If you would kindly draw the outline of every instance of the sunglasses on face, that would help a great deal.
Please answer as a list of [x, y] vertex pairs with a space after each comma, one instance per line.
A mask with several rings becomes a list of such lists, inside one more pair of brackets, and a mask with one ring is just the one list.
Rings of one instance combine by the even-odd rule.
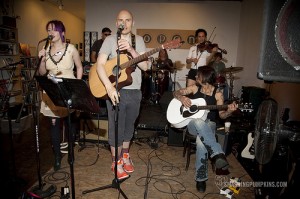
[[103, 34], [106, 36], [112, 35], [109, 33], [105, 33], [107, 34]]

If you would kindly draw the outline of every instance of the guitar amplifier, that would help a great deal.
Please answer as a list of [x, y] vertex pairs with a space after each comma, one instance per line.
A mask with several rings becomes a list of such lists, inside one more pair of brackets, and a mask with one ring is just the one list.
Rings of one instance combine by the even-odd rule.
[[183, 129], [181, 129], [169, 127], [168, 130], [168, 139], [167, 144], [170, 146], [175, 146], [182, 147], [183, 145]]

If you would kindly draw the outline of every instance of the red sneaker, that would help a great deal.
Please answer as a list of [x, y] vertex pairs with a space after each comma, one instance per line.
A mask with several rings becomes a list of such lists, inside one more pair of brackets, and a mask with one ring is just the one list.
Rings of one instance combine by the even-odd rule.
[[[129, 177], [129, 175], [125, 172], [123, 168], [123, 164], [124, 164], [122, 160], [119, 160], [117, 163], [117, 177], [119, 180], [124, 179]], [[111, 168], [112, 172], [114, 173], [115, 162], [113, 162]]]
[[123, 153], [123, 158], [122, 156], [123, 162], [123, 166], [124, 170], [128, 173], [132, 173], [134, 171], [134, 167], [131, 159], [129, 155], [129, 153]]

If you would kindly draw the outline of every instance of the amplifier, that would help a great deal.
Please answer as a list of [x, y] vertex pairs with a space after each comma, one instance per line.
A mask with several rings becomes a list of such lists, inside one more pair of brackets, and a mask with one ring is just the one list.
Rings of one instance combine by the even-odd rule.
[[169, 127], [168, 136], [168, 145], [171, 146], [175, 146], [182, 147], [183, 145], [183, 131], [185, 130], [181, 129], [180, 129]]
[[99, 134], [99, 139], [102, 140], [108, 141], [108, 120], [106, 119], [99, 119], [101, 120], [93, 119], [81, 119], [80, 122], [80, 137], [83, 137], [85, 133], [85, 138], [88, 139], [94, 140], [98, 140], [98, 132]]

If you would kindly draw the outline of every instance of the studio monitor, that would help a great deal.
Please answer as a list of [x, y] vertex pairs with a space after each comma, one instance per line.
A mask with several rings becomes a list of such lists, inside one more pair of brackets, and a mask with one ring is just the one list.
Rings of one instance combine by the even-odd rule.
[[300, 82], [300, 7], [300, 0], [264, 0], [263, 25], [261, 50], [259, 67], [257, 77], [261, 79], [268, 81], [291, 82]]

